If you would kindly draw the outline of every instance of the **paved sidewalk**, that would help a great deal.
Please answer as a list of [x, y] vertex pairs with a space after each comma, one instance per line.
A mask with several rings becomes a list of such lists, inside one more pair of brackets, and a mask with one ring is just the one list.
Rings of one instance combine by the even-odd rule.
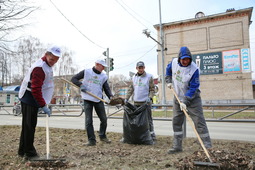
[[[227, 122], [207, 122], [210, 134], [212, 139], [240, 140], [243, 141], [251, 141], [255, 142], [255, 123], [245, 123], [231, 122], [233, 123]], [[73, 129], [85, 129], [85, 125], [84, 114], [80, 117], [58, 117], [54, 116], [50, 117], [49, 124], [50, 127], [62, 128]], [[154, 127], [156, 135], [160, 135], [171, 136], [173, 135], [172, 128], [172, 122], [170, 121], [154, 120]], [[123, 133], [123, 119], [115, 119], [109, 118], [108, 123], [107, 132], [114, 132]], [[0, 125], [21, 125], [21, 116], [5, 115], [0, 115]], [[38, 127], [45, 127], [45, 117], [41, 114], [38, 118]], [[187, 137], [196, 137], [193, 131], [187, 121]], [[99, 119], [95, 116], [93, 120], [94, 122], [94, 128], [97, 132], [99, 129]]]

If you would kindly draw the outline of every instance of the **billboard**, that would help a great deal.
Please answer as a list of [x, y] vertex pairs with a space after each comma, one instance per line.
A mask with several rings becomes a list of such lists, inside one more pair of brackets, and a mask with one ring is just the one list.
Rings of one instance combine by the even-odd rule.
[[221, 74], [223, 73], [222, 68], [222, 53], [220, 52], [211, 52], [213, 53], [208, 53], [192, 55], [192, 59], [197, 65], [200, 69], [200, 73], [201, 75], [214, 74]]
[[241, 52], [241, 58], [242, 68], [242, 72], [251, 72], [250, 55], [249, 49], [241, 49], [240, 54]]
[[223, 67], [223, 71], [224, 73], [241, 72], [240, 54], [240, 51], [237, 49], [238, 50], [234, 50], [224, 51], [222, 53]]

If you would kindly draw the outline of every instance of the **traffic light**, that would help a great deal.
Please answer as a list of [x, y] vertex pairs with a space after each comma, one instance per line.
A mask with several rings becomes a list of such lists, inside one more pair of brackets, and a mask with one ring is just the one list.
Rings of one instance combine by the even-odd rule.
[[114, 59], [113, 58], [109, 58], [110, 60], [110, 70], [111, 72], [114, 68], [113, 65], [114, 65], [113, 61]]

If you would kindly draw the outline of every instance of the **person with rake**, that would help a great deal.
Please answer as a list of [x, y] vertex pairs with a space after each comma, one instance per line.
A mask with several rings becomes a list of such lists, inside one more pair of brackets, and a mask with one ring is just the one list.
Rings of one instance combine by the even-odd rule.
[[173, 102], [173, 118], [172, 122], [174, 134], [173, 144], [172, 148], [167, 153], [171, 154], [183, 151], [182, 150], [182, 146], [183, 134], [182, 127], [185, 117], [184, 110], [187, 111], [194, 123], [196, 129], [206, 148], [211, 148], [212, 146], [210, 137], [206, 122], [203, 113], [202, 103], [200, 95], [200, 91], [199, 86], [200, 86], [199, 73], [199, 69], [196, 64], [192, 60], [192, 56], [190, 50], [186, 47], [181, 47], [179, 53], [178, 58], [174, 58], [171, 63], [168, 64], [166, 70], [166, 79], [167, 87], [174, 90], [179, 99], [180, 104], [175, 96]]
[[[107, 83], [108, 78], [106, 74], [102, 72], [106, 66], [107, 67], [108, 67], [105, 61], [106, 60], [100, 60], [100, 59], [95, 62], [95, 66], [93, 68], [85, 69], [81, 71], [77, 74], [72, 77], [71, 82], [77, 86], [80, 87], [82, 99], [84, 100], [85, 120], [86, 129], [87, 133], [88, 141], [85, 145], [88, 146], [92, 146], [96, 145], [96, 139], [94, 131], [93, 122], [93, 108], [94, 108], [99, 118], [101, 123], [100, 122], [99, 136], [100, 140], [105, 143], [111, 143], [111, 141], [107, 138], [106, 134], [107, 124], [107, 118], [105, 110], [104, 102], [101, 101], [103, 100], [97, 99], [103, 97], [103, 90], [110, 100], [113, 96], [109, 86], [108, 81]], [[91, 93], [98, 97], [98, 98], [96, 98], [87, 93], [87, 92]]]
[[21, 102], [22, 122], [22, 127], [18, 152], [19, 156], [29, 160], [36, 159], [40, 158], [34, 146], [34, 141], [35, 129], [37, 124], [37, 120], [38, 110], [40, 108], [49, 116], [51, 115], [51, 111], [46, 104], [49, 104], [52, 98], [54, 89], [53, 72], [52, 66], [62, 57], [61, 50], [58, 46], [54, 46], [49, 48], [43, 57], [36, 61], [31, 67], [23, 80], [19, 93], [19, 97]]

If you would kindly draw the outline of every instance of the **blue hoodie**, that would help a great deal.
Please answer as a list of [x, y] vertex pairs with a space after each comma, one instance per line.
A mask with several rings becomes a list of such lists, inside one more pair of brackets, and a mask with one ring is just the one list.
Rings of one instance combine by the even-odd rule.
[[[185, 95], [187, 97], [192, 98], [196, 91], [199, 87], [200, 86], [199, 75], [199, 69], [197, 69], [194, 73], [189, 83], [189, 87]], [[191, 62], [188, 64], [190, 65], [192, 61], [192, 56], [190, 50], [189, 51], [188, 47], [181, 47], [178, 56], [178, 63], [180, 67], [184, 67], [186, 66], [182, 66], [179, 60], [187, 57], [191, 59]], [[172, 62], [168, 64], [166, 68], [166, 83], [172, 83]]]

